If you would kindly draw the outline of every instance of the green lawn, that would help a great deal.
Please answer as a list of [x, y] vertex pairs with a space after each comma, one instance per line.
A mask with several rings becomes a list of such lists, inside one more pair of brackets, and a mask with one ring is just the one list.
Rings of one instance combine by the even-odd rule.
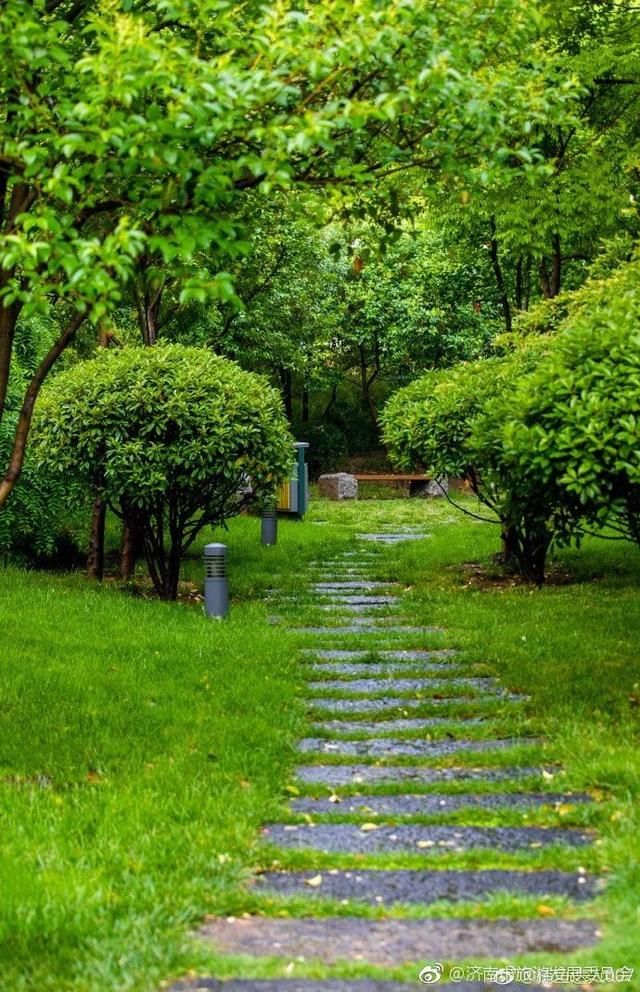
[[[283, 610], [285, 622], [271, 625], [264, 593], [272, 585], [290, 595], [313, 574], [309, 563], [354, 545], [358, 530], [420, 522], [432, 535], [431, 541], [383, 550], [372, 570], [410, 586], [412, 620], [447, 627], [446, 640], [483, 670], [496, 671], [508, 686], [529, 693], [532, 699], [513, 727], [544, 734], [549, 743], [537, 757], [567, 769], [552, 782], [553, 789], [589, 788], [600, 802], [588, 813], [565, 810], [563, 822], [592, 822], [601, 832], [601, 842], [583, 856], [586, 867], [605, 871], [612, 881], [593, 907], [605, 932], [601, 946], [575, 961], [640, 968], [640, 824], [639, 551], [628, 546], [590, 540], [580, 552], [563, 552], [558, 558], [564, 583], [537, 590], [482, 580], [465, 562], [489, 563], [498, 536], [493, 528], [459, 516], [447, 503], [403, 499], [340, 505], [316, 502], [304, 524], [282, 523], [277, 548], [260, 547], [258, 520], [235, 520], [225, 539], [230, 548], [232, 614], [226, 622], [205, 621], [198, 605], [164, 605], [107, 586], [91, 589], [82, 577], [7, 570], [0, 573], [0, 618], [3, 649], [0, 661], [0, 988], [18, 992], [142, 992], [190, 969], [211, 973], [216, 959], [189, 939], [189, 930], [207, 913], [233, 913], [252, 906], [240, 889], [251, 868], [269, 861], [259, 844], [259, 824], [282, 813], [297, 738], [304, 733], [303, 676], [296, 649], [309, 640], [288, 630], [286, 624], [322, 616], [311, 604]], [[491, 915], [533, 913], [537, 907], [499, 898], [486, 908]], [[184, 573], [200, 582], [199, 547]], [[275, 964], [253, 965], [255, 974], [274, 974]], [[546, 908], [559, 913], [570, 911], [559, 900]], [[216, 972], [232, 973], [229, 962]], [[523, 822], [512, 810], [509, 822]]]

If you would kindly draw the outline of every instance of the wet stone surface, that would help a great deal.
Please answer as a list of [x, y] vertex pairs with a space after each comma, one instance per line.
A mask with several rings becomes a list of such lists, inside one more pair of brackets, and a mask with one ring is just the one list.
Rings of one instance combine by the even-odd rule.
[[541, 769], [529, 767], [487, 768], [433, 768], [422, 766], [380, 766], [361, 764], [355, 765], [311, 765], [299, 766], [296, 771], [296, 776], [299, 781], [310, 784], [318, 784], [333, 787], [364, 784], [413, 782], [426, 783], [470, 781], [498, 782], [518, 778], [541, 776]]
[[439, 632], [439, 628], [427, 627], [418, 627], [383, 625], [374, 625], [366, 622], [359, 624], [354, 621], [347, 625], [336, 627], [305, 627], [291, 628], [295, 633], [338, 636], [356, 634], [372, 634], [389, 636], [409, 633], [421, 634]]
[[490, 678], [461, 678], [454, 677], [445, 680], [439, 679], [361, 679], [313, 681], [308, 684], [310, 690], [315, 692], [330, 691], [339, 691], [343, 693], [367, 694], [381, 693], [385, 691], [397, 693], [417, 693], [429, 690], [447, 689], [456, 687], [477, 689], [486, 692], [502, 692], [501, 686], [495, 686], [495, 680]]
[[386, 588], [399, 584], [393, 581], [368, 580], [352, 580], [342, 581], [338, 580], [334, 581], [318, 582], [313, 585], [313, 589], [318, 592], [334, 592], [342, 590], [366, 590]]
[[308, 706], [318, 710], [339, 713], [384, 713], [390, 711], [398, 710], [409, 713], [412, 709], [423, 708], [429, 709], [440, 706], [454, 706], [458, 704], [470, 704], [493, 707], [499, 702], [509, 701], [515, 704], [523, 701], [525, 697], [512, 695], [472, 696], [461, 696], [431, 697], [424, 699], [413, 699], [402, 697], [380, 697], [375, 699], [365, 698], [314, 698], [308, 701]]
[[[402, 633], [408, 631], [413, 633], [417, 632], [421, 634], [442, 634], [442, 628], [433, 626], [429, 626], [417, 628], [397, 627], [398, 619], [396, 615], [383, 615], [372, 619], [371, 624], [375, 627], [374, 632], [381, 638], [386, 637], [391, 627], [393, 632], [399, 629]], [[356, 626], [367, 626], [369, 621], [362, 617], [353, 619], [351, 623]]]
[[352, 605], [366, 605], [370, 606], [379, 605], [393, 605], [401, 602], [401, 597], [393, 595], [372, 595], [368, 596], [362, 595], [337, 595], [323, 595], [323, 601], [331, 604]]
[[342, 823], [321, 823], [313, 825], [269, 825], [263, 832], [266, 840], [271, 844], [285, 848], [303, 848], [332, 853], [390, 853], [405, 851], [424, 855], [443, 850], [458, 852], [479, 848], [506, 851], [524, 850], [558, 844], [565, 846], [582, 847], [592, 843], [592, 837], [583, 830], [529, 827], [502, 827], [424, 826], [416, 824], [382, 825], [366, 832], [358, 824]]
[[316, 607], [324, 612], [332, 613], [338, 616], [350, 617], [351, 615], [370, 618], [373, 622], [378, 623], [378, 614], [385, 610], [389, 610], [389, 605], [380, 603], [364, 604], [347, 604], [336, 601], [329, 605], [322, 604]]
[[395, 734], [410, 733], [420, 730], [428, 731], [440, 727], [455, 727], [456, 731], [464, 733], [466, 727], [487, 723], [480, 717], [468, 717], [462, 720], [455, 720], [445, 716], [434, 716], [429, 718], [415, 720], [403, 718], [396, 720], [329, 720], [325, 723], [312, 723], [310, 729], [317, 734], [339, 734], [341, 738], [357, 737], [363, 735], [370, 737], [383, 737], [387, 734], [390, 738]]
[[321, 738], [304, 738], [297, 744], [298, 752], [312, 754], [332, 754], [374, 758], [378, 759], [411, 756], [428, 758], [446, 756], [462, 752], [476, 752], [493, 751], [523, 745], [538, 744], [538, 740], [527, 738], [512, 738], [471, 740], [398, 740], [391, 738], [360, 740], [329, 740]]
[[411, 816], [445, 814], [462, 809], [477, 809], [488, 810], [504, 808], [524, 808], [558, 804], [577, 805], [591, 801], [589, 796], [577, 794], [542, 793], [432, 794], [412, 795], [363, 795], [340, 798], [338, 802], [323, 798], [306, 797], [294, 799], [290, 805], [292, 812], [307, 813], [312, 815], [357, 815], [369, 818], [377, 816]]
[[[331, 980], [327, 979], [278, 979], [274, 980], [260, 979], [234, 980], [220, 981], [215, 979], [206, 978], [186, 980], [171, 986], [170, 992], [411, 992], [416, 988], [416, 984], [411, 984], [360, 979]], [[419, 982], [419, 987], [424, 988]], [[532, 992], [530, 986], [528, 992]]]
[[[308, 662], [308, 691], [325, 696], [308, 701], [317, 712], [311, 734], [343, 734], [342, 739], [310, 736], [299, 741], [300, 761], [355, 759], [353, 764], [303, 765], [296, 770], [298, 781], [325, 798], [295, 797], [290, 803], [290, 812], [308, 816], [305, 824], [272, 824], [263, 829], [263, 843], [282, 848], [352, 855], [355, 859], [377, 854], [422, 855], [432, 870], [314, 870], [267, 872], [253, 880], [256, 891], [274, 896], [303, 898], [324, 899], [375, 905], [453, 903], [480, 900], [501, 892], [544, 898], [560, 895], [580, 903], [592, 897], [602, 883], [586, 873], [549, 870], [435, 870], [439, 856], [473, 850], [524, 851], [556, 845], [580, 848], [594, 839], [585, 830], [531, 827], [492, 827], [447, 825], [447, 814], [462, 810], [525, 809], [590, 802], [589, 796], [539, 792], [474, 794], [474, 783], [506, 783], [503, 787], [545, 788], [541, 767], [477, 767], [484, 759], [471, 754], [540, 743], [532, 738], [469, 739], [467, 727], [504, 714], [528, 697], [507, 693], [496, 679], [471, 676], [484, 670], [471, 668], [465, 677], [452, 649], [403, 648], [405, 644], [429, 645], [429, 638], [400, 636], [443, 633], [442, 628], [410, 626], [412, 614], [403, 610], [400, 583], [370, 577], [368, 569], [390, 553], [385, 547], [430, 537], [417, 527], [409, 526], [381, 533], [359, 534], [363, 550], [346, 552], [327, 561], [317, 561], [312, 597], [289, 598], [290, 604], [316, 609], [316, 626], [291, 628], [299, 634], [317, 635], [319, 648], [307, 647], [301, 657]], [[512, 958], [531, 952], [566, 953], [598, 942], [596, 925], [592, 920], [532, 919], [503, 920], [461, 919], [266, 918], [245, 916], [239, 919], [210, 919], [199, 932], [218, 952], [306, 961], [367, 963], [389, 968], [416, 961], [415, 983], [362, 979], [187, 979], [172, 986], [171, 992], [401, 992], [425, 987], [417, 978], [419, 967], [429, 960], [463, 961], [469, 958]], [[445, 768], [383, 764], [404, 757], [420, 762], [456, 754], [476, 767]], [[494, 992], [499, 986], [478, 982], [438, 983], [439, 992]], [[418, 790], [443, 783], [438, 794], [367, 795], [367, 786]], [[450, 731], [434, 741], [401, 736], [443, 725]], [[468, 794], [446, 794], [446, 783], [470, 782]], [[358, 788], [364, 795], [327, 797], [340, 788]], [[534, 986], [522, 986], [511, 984], [512, 992], [542, 992]], [[424, 815], [440, 820], [424, 826], [411, 820]], [[367, 634], [367, 640], [325, 640]], [[348, 714], [370, 716], [367, 720], [348, 719]], [[348, 816], [361, 818], [355, 823], [338, 822]], [[393, 718], [379, 721], [370, 717], [389, 714]], [[314, 815], [326, 818], [324, 822], [311, 822]], [[349, 643], [349, 650], [332, 647]]]
[[401, 533], [373, 534], [359, 534], [358, 537], [361, 540], [382, 544], [392, 545], [408, 541], [413, 541], [422, 540], [431, 537], [431, 534], [423, 532], [422, 533], [410, 532], [403, 532]]
[[442, 726], [453, 727], [462, 734], [469, 725], [481, 725], [487, 721], [482, 718], [455, 719], [446, 717], [433, 717], [431, 718], [403, 718], [380, 721], [352, 721], [330, 720], [324, 723], [316, 723], [311, 726], [311, 730], [317, 733], [334, 733], [346, 737], [357, 735], [376, 736], [398, 733], [434, 729]]
[[567, 952], [597, 943], [596, 923], [589, 920], [500, 920], [496, 921], [435, 919], [415, 920], [386, 919], [374, 920], [354, 917], [293, 919], [253, 917], [248, 919], [217, 919], [206, 922], [199, 934], [220, 952], [253, 956], [277, 956], [287, 960], [300, 956], [307, 960], [318, 959], [329, 964], [341, 961], [366, 961], [370, 964], [391, 967], [400, 962], [423, 962], [430, 958], [460, 961], [472, 957], [512, 957], [529, 952]]
[[341, 676], [355, 676], [370, 675], [378, 677], [383, 677], [408, 670], [438, 673], [450, 671], [454, 673], [460, 673], [460, 666], [449, 662], [440, 662], [434, 661], [424, 662], [420, 660], [413, 661], [408, 660], [395, 662], [391, 661], [376, 662], [364, 660], [360, 662], [348, 663], [314, 663], [310, 669], [312, 673]]
[[457, 652], [452, 649], [412, 650], [398, 650], [352, 649], [346, 650], [306, 649], [304, 653], [320, 659], [337, 661], [346, 660], [366, 659], [392, 661], [424, 661], [455, 656]]
[[[441, 901], [473, 901], [497, 892], [515, 893], [519, 895], [562, 896], [576, 900], [590, 899], [596, 894], [597, 878], [576, 872], [550, 871], [486, 870], [470, 871], [452, 870], [446, 871], [396, 870], [353, 870], [345, 871], [268, 872], [258, 877], [257, 886], [284, 895], [301, 895], [336, 900], [358, 900], [370, 903], [387, 905], [400, 902], [427, 904]], [[314, 881], [313, 887], [308, 885], [310, 879]], [[318, 873], [322, 881], [317, 885]]]
[[[221, 981], [209, 978], [183, 980], [170, 987], [169, 992], [414, 992], [425, 987], [422, 982], [404, 983], [358, 979], [309, 979], [246, 979]], [[502, 986], [473, 982], [437, 984], [439, 992], [501, 992]], [[544, 987], [511, 983], [509, 987], [510, 992], [548, 992]]]

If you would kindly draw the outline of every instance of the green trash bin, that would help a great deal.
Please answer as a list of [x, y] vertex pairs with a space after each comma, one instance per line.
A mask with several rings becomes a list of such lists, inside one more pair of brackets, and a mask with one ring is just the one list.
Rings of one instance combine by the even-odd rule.
[[308, 466], [306, 462], [306, 451], [309, 446], [308, 442], [295, 442], [296, 459], [293, 471], [288, 481], [283, 484], [278, 491], [277, 504], [277, 513], [289, 515], [302, 519], [308, 507], [309, 495]]

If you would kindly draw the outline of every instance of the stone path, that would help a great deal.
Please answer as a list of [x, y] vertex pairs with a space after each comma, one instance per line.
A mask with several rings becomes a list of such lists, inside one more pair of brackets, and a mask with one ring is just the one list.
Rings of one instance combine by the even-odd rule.
[[[544, 827], [536, 819], [546, 808], [587, 803], [589, 796], [546, 791], [551, 775], [541, 765], [541, 741], [514, 736], [513, 725], [526, 700], [477, 667], [466, 665], [451, 647], [441, 647], [442, 633], [437, 627], [415, 626], [401, 613], [406, 600], [397, 582], [369, 578], [366, 568], [386, 552], [372, 549], [428, 536], [410, 529], [396, 533], [363, 534], [363, 549], [317, 565], [319, 572], [313, 590], [316, 605], [335, 622], [296, 628], [312, 640], [300, 654], [307, 673], [308, 735], [297, 744], [300, 760], [287, 819], [263, 827], [264, 861], [274, 866], [253, 879], [251, 896], [267, 899], [268, 914], [207, 921], [200, 935], [220, 953], [258, 959], [282, 959], [281, 974], [291, 962], [321, 961], [328, 966], [370, 965], [385, 969], [414, 965], [415, 981], [403, 982], [362, 978], [196, 979], [176, 984], [173, 992], [401, 992], [424, 987], [417, 978], [422, 966], [435, 961], [459, 964], [468, 958], [511, 961], [524, 953], [564, 953], [596, 943], [599, 935], [595, 923], [579, 911], [602, 885], [580, 866], [580, 854], [594, 839], [588, 830]], [[516, 918], [482, 919], [482, 902], [495, 897], [535, 900], [520, 907]], [[575, 913], [540, 919], [535, 904], [562, 897]], [[438, 992], [487, 992], [499, 986], [475, 981], [451, 983], [437, 983]], [[424, 915], [429, 907], [454, 903], [468, 909], [461, 917]], [[378, 916], [365, 915], [365, 907], [378, 907]], [[381, 915], [384, 907], [395, 907], [393, 916]]]

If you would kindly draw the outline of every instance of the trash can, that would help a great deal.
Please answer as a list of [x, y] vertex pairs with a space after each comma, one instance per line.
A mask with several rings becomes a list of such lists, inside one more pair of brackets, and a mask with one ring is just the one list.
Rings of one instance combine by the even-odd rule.
[[296, 451], [296, 459], [293, 472], [289, 480], [280, 487], [277, 497], [277, 513], [286, 514], [302, 519], [308, 507], [309, 497], [308, 466], [306, 462], [306, 451], [309, 446], [308, 442], [295, 442], [294, 447]]

